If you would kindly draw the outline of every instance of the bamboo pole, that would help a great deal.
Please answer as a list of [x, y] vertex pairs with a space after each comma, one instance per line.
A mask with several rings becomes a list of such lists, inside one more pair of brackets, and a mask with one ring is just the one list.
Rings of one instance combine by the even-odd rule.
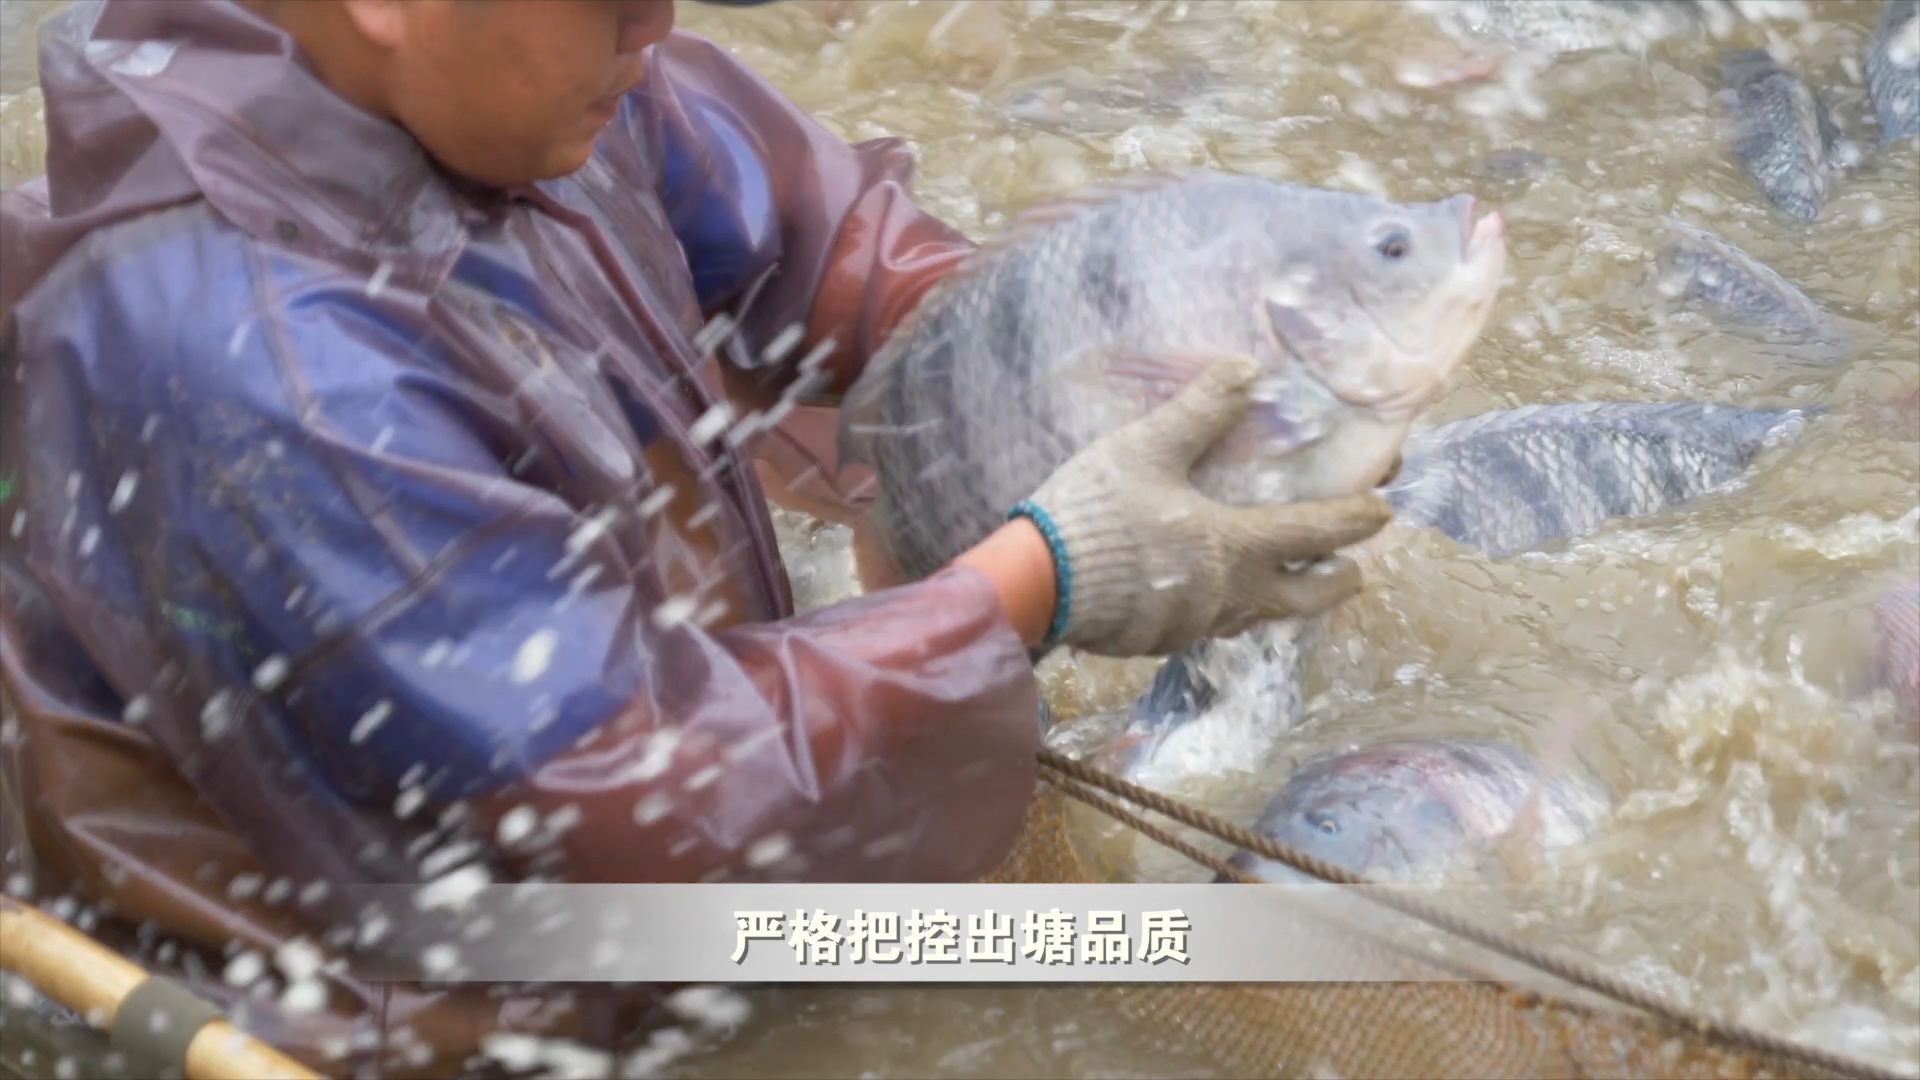
[[[17, 900], [0, 897], [0, 968], [19, 974], [44, 995], [86, 1018], [88, 1022], [110, 1033], [121, 1004], [153, 975], [63, 922]], [[185, 1073], [189, 1080], [321, 1080], [320, 1075], [219, 1018], [200, 1028], [185, 1051]]]

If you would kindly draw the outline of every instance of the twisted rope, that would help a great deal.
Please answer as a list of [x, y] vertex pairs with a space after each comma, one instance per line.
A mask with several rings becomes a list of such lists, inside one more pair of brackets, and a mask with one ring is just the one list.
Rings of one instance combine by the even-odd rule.
[[1273, 839], [1044, 747], [1037, 753], [1043, 777], [1069, 796], [1124, 823], [1186, 857], [1242, 883], [1259, 883], [1255, 878], [1142, 820], [1139, 816], [1086, 789], [1096, 788], [1179, 822], [1233, 846], [1273, 860], [1324, 881], [1363, 888], [1369, 897], [1389, 908], [1517, 962], [1639, 1010], [1672, 1027], [1731, 1048], [1778, 1057], [1831, 1075], [1876, 1080], [1914, 1080], [1909, 1076], [1740, 1025], [1688, 1013], [1640, 987], [1544, 949], [1512, 939], [1424, 901], [1383, 891], [1379, 885]]

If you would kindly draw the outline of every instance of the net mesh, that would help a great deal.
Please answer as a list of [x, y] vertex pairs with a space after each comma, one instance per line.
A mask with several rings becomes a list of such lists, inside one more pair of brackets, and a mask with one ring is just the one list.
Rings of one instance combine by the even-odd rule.
[[[1583, 1003], [1575, 986], [1558, 995], [1491, 980], [1462, 982], [1238, 984], [1138, 984], [1103, 988], [1102, 995], [1120, 1012], [1216, 1063], [1224, 1074], [1240, 1077], [1536, 1077], [1757, 1078], [1820, 1077], [1834, 1074], [1787, 1057], [1707, 1038], [1696, 1025]], [[1084, 883], [1102, 880], [1076, 847], [1069, 816], [1071, 799], [1059, 786], [1043, 783], [1027, 817], [1021, 840], [1000, 868], [982, 880], [995, 883]]]

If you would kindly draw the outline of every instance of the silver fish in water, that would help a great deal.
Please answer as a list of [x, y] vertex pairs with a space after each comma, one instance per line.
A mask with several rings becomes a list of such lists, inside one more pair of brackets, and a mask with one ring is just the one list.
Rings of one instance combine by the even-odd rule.
[[988, 245], [926, 297], [859, 379], [841, 408], [841, 459], [873, 466], [878, 480], [871, 521], [896, 569], [909, 581], [930, 574], [1001, 526], [1007, 511], [1083, 446], [1169, 397], [1219, 354], [1251, 355], [1264, 368], [1254, 411], [1195, 468], [1195, 483], [1228, 504], [1282, 503], [1354, 493], [1372, 487], [1398, 452], [1416, 416], [1437, 396], [1485, 324], [1505, 267], [1504, 225], [1498, 213], [1477, 218], [1469, 195], [1415, 205], [1243, 176], [1203, 173], [1084, 197], [1028, 215], [1005, 241]]
[[1835, 331], [1822, 308], [1775, 271], [1721, 237], [1703, 229], [1672, 222], [1668, 227], [1672, 240], [1660, 254], [1655, 271], [1655, 285], [1664, 296], [1693, 303], [1727, 322], [1753, 327], [1772, 334], [1804, 338], [1831, 339]]
[[1878, 28], [1870, 43], [1866, 71], [1870, 94], [1881, 132], [1881, 145], [1920, 135], [1920, 0], [1889, 0]]
[[1920, 737], [1920, 583], [1909, 582], [1892, 588], [1875, 607], [1875, 620], [1879, 643], [1878, 668], [1879, 683], [1893, 693], [1897, 709], [1912, 736]]
[[1732, 123], [1732, 153], [1775, 206], [1798, 219], [1815, 220], [1827, 202], [1839, 132], [1822, 100], [1809, 86], [1762, 49], [1744, 49], [1727, 51], [1722, 58], [1723, 89], [1718, 96]]
[[1442, 8], [1465, 32], [1558, 56], [1606, 48], [1642, 51], [1654, 41], [1699, 30], [1707, 25], [1707, 11], [1700, 4], [1686, 0], [1469, 0]]
[[[1538, 850], [1562, 847], [1588, 840], [1610, 811], [1610, 796], [1600, 785], [1577, 773], [1552, 774], [1531, 756], [1502, 743], [1472, 740], [1389, 742], [1313, 760], [1300, 767], [1272, 799], [1252, 829], [1370, 881], [1431, 883], [1486, 869], [1478, 856], [1518, 826]], [[1228, 861], [1237, 869], [1272, 883], [1309, 883], [1315, 880], [1282, 864], [1240, 850]]]
[[1529, 184], [1560, 169], [1559, 161], [1549, 156], [1525, 149], [1509, 149], [1490, 154], [1479, 163], [1478, 174], [1488, 179], [1514, 185]]
[[1445, 38], [1395, 58], [1396, 77], [1402, 84], [1422, 89], [1492, 76], [1518, 56], [1553, 61], [1573, 55], [1612, 48], [1644, 57], [1655, 43], [1670, 37], [1698, 35], [1703, 29], [1728, 27], [1739, 18], [1733, 8], [1690, 0], [1408, 0], [1410, 8], [1431, 15]]
[[1397, 525], [1434, 529], [1496, 559], [1589, 532], [1610, 519], [1647, 517], [1723, 488], [1742, 478], [1761, 451], [1797, 430], [1808, 410], [1769, 410], [1687, 402], [1667, 404], [1594, 402], [1519, 407], [1461, 420], [1410, 441], [1401, 472], [1383, 492], [1395, 510]]
[[1214, 775], [1231, 768], [1257, 768], [1299, 721], [1303, 706], [1301, 672], [1303, 650], [1313, 639], [1317, 621], [1290, 620], [1254, 628], [1233, 638], [1203, 641], [1167, 661], [1133, 707], [1125, 728], [1094, 755], [1093, 764], [1149, 788], [1163, 789], [1194, 776]]
[[1195, 99], [1209, 88], [1212, 80], [1202, 67], [1177, 67], [1138, 73], [1130, 78], [1103, 78], [1075, 68], [1009, 87], [1003, 108], [1009, 120], [1060, 134], [1114, 134], [1143, 123], [1181, 119]]

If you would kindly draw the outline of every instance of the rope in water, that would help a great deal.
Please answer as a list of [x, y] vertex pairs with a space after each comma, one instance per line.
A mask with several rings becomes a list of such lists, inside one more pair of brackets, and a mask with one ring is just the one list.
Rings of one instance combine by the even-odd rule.
[[1245, 884], [1259, 880], [1196, 848], [1087, 788], [1095, 788], [1189, 826], [1235, 847], [1281, 863], [1328, 883], [1365, 887], [1368, 897], [1398, 912], [1566, 982], [1636, 1008], [1673, 1027], [1732, 1048], [1779, 1057], [1832, 1075], [1879, 1080], [1913, 1080], [1910, 1076], [1729, 1022], [1692, 1014], [1637, 986], [1541, 948], [1511, 939], [1423, 901], [1390, 893], [1366, 880], [1283, 843], [1044, 747], [1037, 753], [1043, 778], [1071, 797], [1123, 823], [1197, 863]]

